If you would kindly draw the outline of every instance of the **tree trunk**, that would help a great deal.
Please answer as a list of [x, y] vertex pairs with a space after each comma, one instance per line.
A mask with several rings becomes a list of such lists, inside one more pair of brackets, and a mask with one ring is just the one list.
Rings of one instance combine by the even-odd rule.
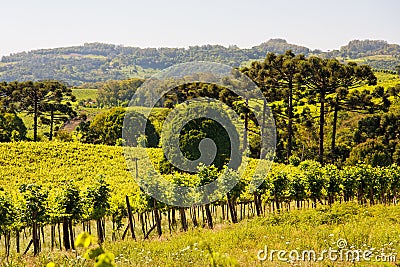
[[102, 224], [101, 219], [97, 219], [99, 220], [96, 220], [97, 228], [97, 232], [99, 243], [103, 243], [104, 241], [103, 227]]
[[68, 223], [70, 236], [71, 247], [74, 251], [75, 250], [74, 237], [73, 229], [72, 224], [72, 219], [69, 219], [69, 225]]
[[338, 102], [338, 97], [337, 95], [335, 103], [333, 120], [332, 131], [331, 151], [331, 157], [332, 165], [335, 161], [335, 156], [336, 136], [337, 124], [339, 107]]
[[139, 218], [141, 225], [142, 230], [144, 237], [146, 234], [146, 232], [144, 218], [143, 213], [140, 213]]
[[247, 147], [248, 139], [248, 112], [247, 114], [248, 108], [248, 99], [245, 100], [245, 104], [244, 121], [244, 130], [243, 150], [244, 152]]
[[362, 205], [363, 203], [364, 205], [363, 197], [364, 199], [364, 194], [363, 183], [360, 183], [360, 185], [357, 190], [357, 199], [358, 203]]
[[277, 212], [278, 211], [279, 213], [280, 209], [280, 204], [277, 196], [275, 193], [274, 198]]
[[[266, 136], [266, 116], [267, 102], [265, 98], [263, 98], [263, 107], [262, 122], [261, 137], [261, 145]], [[260, 153], [260, 158], [263, 159], [265, 158], [267, 152], [263, 145], [262, 145], [261, 146]]]
[[172, 208], [171, 215], [171, 223], [173, 228], [175, 227], [177, 223], [176, 220], [176, 215], [175, 208]]
[[287, 112], [288, 118], [288, 124], [287, 129], [288, 133], [287, 154], [287, 163], [289, 163], [289, 159], [291, 155], [292, 147], [292, 138], [293, 132], [292, 127], [293, 109], [292, 100], [293, 88], [293, 84], [292, 80], [289, 80], [288, 87], [289, 92], [288, 93], [288, 108]]
[[32, 226], [32, 237], [34, 249], [34, 254], [36, 257], [39, 253], [40, 249], [39, 250], [40, 242], [40, 241], [38, 233], [38, 227], [36, 222], [34, 222]]
[[65, 218], [63, 221], [62, 227], [63, 229], [63, 240], [64, 246], [66, 250], [70, 250], [71, 248], [70, 238], [69, 231], [69, 226], [68, 219]]
[[324, 130], [325, 116], [324, 118], [325, 112], [325, 93], [323, 92], [321, 92], [320, 99], [320, 111], [319, 130], [319, 153], [318, 158], [320, 163], [323, 164], [324, 158], [323, 160], [324, 154]]
[[206, 204], [205, 207], [207, 222], [208, 227], [211, 229], [213, 229], [213, 224], [212, 217], [210, 209], [210, 204]]
[[60, 224], [59, 222], [57, 227], [58, 231], [58, 235], [59, 247], [61, 251], [62, 249], [61, 234], [60, 228]]
[[261, 203], [260, 198], [260, 197], [255, 190], [253, 193], [254, 200], [256, 211], [257, 216], [260, 216], [262, 211]]
[[157, 207], [156, 208], [157, 202], [156, 204], [156, 199], [154, 199], [154, 212], [155, 224], [156, 222], [158, 236], [161, 237], [162, 233], [161, 222], [161, 218], [160, 213]]
[[18, 230], [16, 230], [16, 237], [15, 235], [16, 241], [16, 252], [19, 253], [20, 253], [20, 231]]
[[133, 217], [131, 208], [129, 200], [129, 198], [130, 197], [126, 196], [126, 200], [128, 216], [129, 222], [129, 226], [131, 233], [132, 238], [135, 240], [136, 240], [135, 234], [134, 231]]
[[5, 246], [5, 254], [7, 261], [10, 254], [11, 237], [11, 233], [8, 231], [4, 234]]
[[167, 215], [168, 223], [168, 227], [170, 235], [172, 234], [171, 218], [171, 210], [168, 210]]
[[[229, 210], [231, 215], [231, 219], [232, 223], [236, 223], [238, 222], [237, 220], [237, 216], [235, 210], [233, 206], [233, 202], [229, 193], [227, 195], [227, 202]], [[208, 217], [207, 218], [208, 220]]]
[[51, 225], [51, 250], [54, 250], [55, 244], [55, 225]]
[[196, 207], [192, 207], [194, 208], [190, 208], [192, 220], [194, 227], [198, 227], [198, 224], [196, 214]]
[[370, 190], [370, 205], [374, 205], [375, 204], [374, 197], [374, 192], [372, 188]]
[[328, 204], [331, 205], [334, 203], [334, 194], [333, 193], [329, 193], [328, 196]]
[[182, 207], [180, 207], [179, 210], [180, 211], [181, 223], [183, 231], [187, 231], [188, 229], [186, 218], [185, 209]]
[[153, 198], [154, 208], [153, 212], [154, 216], [153, 215], [153, 220], [155, 220], [155, 223], [157, 228], [157, 232], [159, 237], [162, 235], [161, 220], [161, 216], [159, 211], [157, 207], [157, 200]]

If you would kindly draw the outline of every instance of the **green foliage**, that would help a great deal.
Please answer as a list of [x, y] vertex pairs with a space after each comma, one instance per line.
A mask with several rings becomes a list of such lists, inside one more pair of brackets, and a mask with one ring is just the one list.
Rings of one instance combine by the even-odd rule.
[[92, 248], [87, 250], [84, 256], [85, 258], [89, 260], [93, 260], [97, 258], [102, 254], [104, 253], [104, 251], [102, 247], [95, 247], [97, 248]]
[[323, 173], [323, 180], [327, 181], [326, 186], [326, 190], [331, 196], [335, 196], [341, 192], [341, 182], [340, 171], [335, 165], [329, 164], [325, 166], [324, 167], [322, 171]]
[[110, 202], [111, 192], [110, 185], [105, 181], [103, 177], [99, 177], [95, 184], [94, 184], [88, 188], [87, 197], [88, 201], [90, 204], [90, 215], [92, 219], [98, 220], [104, 217], [108, 212], [110, 208]]
[[358, 122], [358, 126], [354, 134], [354, 140], [357, 144], [365, 142], [368, 139], [376, 139], [380, 136], [385, 144], [389, 144], [390, 140], [397, 140], [398, 136], [400, 133], [400, 125], [399, 123], [400, 115], [395, 114], [391, 113], [386, 113], [386, 114], [370, 116], [366, 117], [362, 119]]
[[[196, 119], [189, 122], [182, 128], [181, 133], [179, 137], [180, 149], [185, 157], [190, 160], [196, 160], [200, 158], [201, 154], [199, 147], [200, 142], [205, 138], [213, 140], [217, 147], [217, 154], [212, 164], [220, 170], [226, 164], [230, 157], [231, 153], [231, 144], [229, 136], [226, 130], [217, 122], [213, 120], [209, 119]], [[209, 151], [203, 151], [203, 153], [207, 153]], [[210, 154], [207, 158], [211, 158]]]
[[354, 165], [360, 162], [374, 166], [389, 166], [392, 162], [391, 156], [386, 147], [379, 139], [369, 139], [364, 142], [359, 144], [351, 150], [349, 157], [346, 161], [346, 164]]
[[80, 189], [74, 184], [72, 179], [72, 181], [69, 181], [67, 185], [65, 186], [61, 196], [59, 197], [58, 202], [64, 214], [64, 217], [74, 220], [79, 220], [82, 216], [84, 214], [83, 207], [83, 202], [80, 193]]
[[[346, 206], [347, 211], [334, 205], [335, 201], [357, 201], [362, 204], [395, 202], [398, 195], [399, 167], [391, 164], [398, 161], [400, 152], [398, 141], [398, 117], [396, 112], [369, 116], [362, 114], [349, 119], [355, 112], [375, 112], [381, 108], [384, 113], [391, 103], [395, 103], [399, 93], [395, 86], [389, 90], [379, 86], [372, 91], [351, 89], [361, 83], [373, 83], [374, 77], [370, 76], [354, 84], [349, 84], [356, 72], [369, 76], [370, 69], [350, 64], [344, 66], [331, 59], [321, 71], [326, 71], [331, 83], [327, 88], [327, 107], [325, 114], [328, 119], [335, 107], [339, 107], [339, 122], [353, 119], [354, 131], [348, 124], [338, 125], [348, 129], [350, 138], [339, 144], [349, 151], [343, 154], [343, 160], [352, 148], [346, 167], [342, 169], [332, 165], [322, 165], [314, 161], [300, 162], [300, 158], [316, 158], [309, 151], [314, 141], [312, 119], [319, 110], [316, 105], [306, 103], [302, 88], [296, 88], [300, 93], [294, 100], [295, 104], [293, 117], [294, 141], [294, 156], [289, 157], [290, 166], [274, 165], [266, 180], [257, 192], [266, 206], [276, 203], [277, 209], [281, 210], [283, 215], [269, 218], [267, 222], [276, 225], [282, 222], [294, 226], [300, 219], [282, 211], [295, 201], [299, 203], [310, 200], [323, 202], [327, 200], [334, 208], [330, 210], [325, 207], [318, 209], [316, 213], [307, 213], [307, 221], [317, 221], [306, 226], [313, 227], [321, 223], [325, 225], [346, 222], [345, 214], [359, 215], [360, 207]], [[16, 144], [0, 144], [0, 172], [4, 180], [5, 194], [0, 194], [0, 215], [5, 217], [0, 220], [0, 233], [29, 226], [34, 222], [44, 225], [59, 223], [61, 218], [66, 217], [73, 219], [75, 223], [91, 219], [102, 220], [106, 216], [112, 220], [115, 232], [122, 228], [126, 214], [124, 196], [129, 194], [132, 198], [132, 207], [135, 212], [153, 211], [156, 206], [164, 215], [172, 208], [155, 202], [138, 189], [131, 175], [127, 171], [121, 148], [78, 144], [43, 143], [37, 144], [23, 142]], [[126, 109], [116, 108], [101, 114], [92, 121], [82, 123], [79, 130], [83, 140], [119, 145], [125, 142], [120, 136], [120, 128]], [[217, 144], [227, 141], [218, 139], [223, 137], [209, 120], [190, 123], [180, 133], [181, 145], [189, 148], [182, 150], [188, 158], [195, 159], [199, 156], [198, 145], [201, 140], [207, 137], [217, 140]], [[226, 164], [215, 167], [202, 166], [198, 175], [176, 173], [165, 177], [177, 184], [191, 186], [208, 184], [216, 179]], [[229, 200], [236, 206], [236, 200], [250, 201], [252, 196], [248, 192], [248, 180], [252, 171], [250, 167], [245, 176], [220, 203]], [[228, 100], [244, 118], [248, 107], [233, 95], [222, 93], [219, 88], [203, 84], [201, 93]], [[91, 262], [97, 266], [111, 266], [116, 259], [112, 254], [102, 254], [103, 248], [91, 248]], [[213, 248], [202, 264], [228, 265], [231, 257]], [[272, 90], [268, 95], [277, 96], [273, 111], [284, 116], [288, 113], [288, 105], [281, 100], [285, 92]], [[154, 136], [161, 128], [161, 123], [168, 113], [168, 109], [160, 109], [150, 117]], [[149, 154], [161, 168], [171, 168], [162, 162], [163, 153], [158, 149], [149, 149]], [[139, 161], [139, 174], [151, 183], [154, 177], [149, 167]], [[193, 87], [187, 86], [175, 95], [183, 100], [194, 96]], [[321, 88], [310, 88], [309, 103], [320, 102]], [[258, 132], [252, 132], [250, 140], [253, 156], [259, 155], [256, 147]], [[150, 144], [152, 136], [136, 136], [135, 145]], [[142, 121], [131, 125], [133, 130], [147, 123], [138, 110], [132, 115]], [[280, 120], [281, 134], [280, 138], [285, 139], [288, 119], [284, 117]], [[151, 186], [161, 188], [167, 197], [171, 197], [167, 187], [153, 182]], [[135, 147], [135, 155], [140, 159], [145, 156], [146, 151]], [[20, 108], [9, 103], [6, 94], [2, 101], [11, 108]], [[237, 178], [239, 174], [229, 169], [228, 178]], [[346, 71], [344, 77], [334, 76], [342, 70], [342, 66]], [[281, 142], [281, 151], [289, 142]], [[118, 105], [125, 105], [124, 101], [117, 100]], [[252, 166], [256, 161], [252, 159], [248, 162]], [[177, 99], [171, 98], [171, 106]], [[250, 118], [250, 130], [254, 127]], [[281, 78], [274, 82], [284, 83]], [[305, 145], [297, 140], [306, 140]], [[338, 85], [350, 87], [345, 89]], [[330, 137], [329, 132], [324, 138]], [[395, 109], [395, 104], [390, 108]]]
[[271, 192], [275, 199], [275, 201], [280, 202], [284, 200], [284, 199], [287, 195], [288, 184], [289, 180], [287, 176], [287, 173], [282, 171], [277, 171], [279, 172], [270, 172], [269, 177], [270, 182], [271, 186]]
[[36, 184], [23, 184], [19, 187], [19, 191], [22, 195], [24, 199], [24, 207], [23, 214], [22, 218], [24, 222], [28, 224], [37, 223], [42, 223], [46, 222], [47, 210], [47, 205], [48, 191], [41, 186]]
[[10, 196], [0, 188], [0, 234], [4, 234], [12, 229], [12, 225], [13, 226], [15, 221], [15, 217], [17, 216], [14, 204]]
[[[321, 164], [324, 160], [324, 140], [326, 136], [325, 127], [326, 113], [330, 105], [334, 114], [332, 136], [332, 148], [331, 158], [336, 160], [336, 134], [338, 111], [345, 110], [368, 112], [374, 112], [379, 109], [388, 109], [390, 105], [387, 93], [376, 94], [376, 98], [381, 98], [381, 102], [375, 103], [372, 94], [368, 90], [358, 91], [353, 89], [367, 85], [376, 85], [377, 79], [370, 67], [365, 65], [358, 65], [352, 62], [345, 64], [336, 59], [311, 56], [307, 58], [302, 55], [296, 55], [287, 50], [285, 54], [279, 55], [269, 52], [263, 62], [255, 61], [249, 66], [241, 70], [254, 81], [260, 88], [268, 101], [274, 116], [277, 129], [277, 149], [276, 157], [278, 162], [287, 162], [292, 154], [303, 157], [306, 141], [301, 137], [302, 133], [313, 131], [312, 123], [319, 108], [319, 145], [318, 158]], [[306, 99], [309, 105], [304, 107]], [[319, 103], [318, 108], [314, 103]]]
[[[204, 159], [213, 159], [213, 162], [202, 162], [202, 163], [215, 165], [218, 169], [222, 169], [224, 165], [228, 162], [230, 158], [240, 159], [240, 147], [241, 143], [239, 126], [234, 124], [236, 121], [231, 119], [230, 113], [233, 110], [227, 110], [217, 103], [211, 102], [205, 104], [200, 104], [193, 108], [180, 110], [179, 114], [174, 116], [172, 120], [163, 125], [164, 130], [162, 143], [165, 155], [173, 162], [176, 162], [175, 159], [179, 159], [181, 153], [189, 160], [198, 160], [203, 152]], [[174, 169], [165, 158], [160, 167], [163, 173], [171, 173]], [[201, 151], [202, 146], [198, 147], [205, 138], [209, 145], [215, 145], [216, 151], [214, 158], [211, 149], [204, 149]], [[225, 125], [223, 126], [217, 121], [206, 117], [213, 117], [217, 109], [219, 113], [220, 121]], [[179, 149], [170, 143], [172, 141], [179, 136]], [[188, 118], [196, 118], [188, 121], [182, 128], [178, 127]], [[234, 169], [238, 167], [236, 162], [229, 167]], [[205, 114], [202, 118], [198, 118], [197, 114]], [[182, 104], [179, 108], [184, 108], [186, 104]]]
[[75, 241], [75, 247], [79, 247], [88, 248], [91, 243], [92, 243], [93, 239], [93, 238], [90, 234], [86, 232], [81, 232], [77, 237]]
[[290, 44], [281, 39], [272, 39], [257, 46], [247, 49], [241, 49], [236, 46], [225, 47], [218, 45], [192, 46], [187, 49], [181, 48], [149, 48], [127, 47], [98, 43], [90, 43], [80, 46], [36, 50], [5, 56], [1, 59], [0, 78], [5, 81], [24, 80], [41, 80], [56, 79], [72, 85], [88, 84], [90, 88], [101, 87], [96, 86], [96, 82], [127, 79], [131, 77], [139, 77], [144, 78], [154, 73], [154, 69], [162, 69], [180, 63], [194, 61], [204, 61], [219, 62], [234, 66], [238, 66], [246, 62], [261, 59], [269, 52], [282, 54], [291, 49], [296, 54], [313, 54], [324, 57], [335, 57], [358, 59], [376, 69], [384, 69], [395, 70], [395, 66], [399, 64], [400, 45], [392, 44], [382, 41], [365, 40], [361, 41], [355, 40], [337, 50], [327, 53], [317, 50], [312, 51], [306, 47]]
[[303, 199], [307, 198], [307, 181], [302, 173], [297, 171], [298, 172], [294, 171], [288, 174], [289, 181], [288, 188], [288, 192], [291, 200], [294, 200], [298, 202], [303, 200]]
[[107, 252], [100, 246], [89, 248], [88, 247], [93, 243], [94, 243], [94, 237], [90, 235], [90, 234], [86, 232], [81, 232], [78, 236], [75, 241], [75, 246], [78, 247], [88, 248], [85, 253], [84, 254], [84, 258], [90, 262], [94, 262], [94, 266], [101, 267], [115, 267], [116, 265], [114, 259], [114, 254]]
[[127, 112], [125, 108], [117, 107], [99, 114], [91, 121], [82, 121], [76, 131], [81, 135], [81, 141], [85, 143], [91, 143], [111, 145], [116, 145], [118, 141], [121, 144], [122, 133], [122, 129], [124, 125], [124, 119], [128, 122], [125, 126], [125, 130], [129, 133], [130, 139], [129, 145], [135, 146], [139, 146], [138, 139], [143, 138], [139, 134], [140, 129], [145, 128], [146, 140], [145, 138], [146, 147], [158, 147], [159, 137], [152, 122], [144, 117], [142, 114], [131, 110]]
[[129, 102], [132, 98], [135, 93], [137, 88], [141, 86], [144, 80], [136, 78], [126, 80], [118, 81], [109, 81], [103, 84], [103, 85], [98, 91], [97, 101], [100, 106], [127, 106]]
[[94, 265], [94, 267], [115, 267], [114, 254], [107, 252], [101, 254], [96, 258], [96, 262]]
[[[6, 193], [0, 192], [0, 231], [12, 231], [19, 223], [19, 217], [27, 227], [33, 222], [43, 225], [56, 223], [58, 217], [77, 215], [75, 221], [100, 218], [107, 216], [118, 224], [118, 216], [127, 216], [123, 212], [125, 195], [131, 195], [132, 211], [153, 211], [154, 201], [135, 187], [129, 173], [120, 177], [126, 170], [121, 148], [115, 147], [87, 145], [72, 143], [32, 143], [22, 142], [17, 144], [9, 143], [0, 145], [4, 148], [0, 158], [0, 170], [3, 176]], [[210, 244], [212, 250], [201, 257], [191, 253], [201, 253], [194, 244], [200, 240], [194, 235], [194, 240], [181, 256], [186, 260], [187, 252], [191, 255], [191, 260], [205, 264], [227, 265], [236, 263], [241, 264], [248, 257], [238, 252], [250, 249], [254, 245], [250, 240], [261, 242], [255, 234], [254, 229], [262, 229], [260, 238], [267, 236], [272, 237], [270, 230], [276, 227], [299, 229], [305, 226], [304, 232], [317, 227], [335, 227], [339, 224], [343, 227], [347, 223], [355, 221], [366, 222], [374, 216], [364, 212], [367, 208], [350, 203], [339, 205], [332, 203], [339, 200], [350, 201], [357, 200], [362, 204], [369, 202], [390, 203], [398, 193], [400, 170], [399, 166], [377, 167], [366, 165], [347, 166], [343, 169], [339, 169], [333, 165], [322, 166], [314, 161], [303, 161], [299, 166], [274, 164], [268, 177], [259, 192], [265, 204], [278, 202], [279, 215], [270, 214], [256, 220], [257, 226], [251, 229], [244, 227], [240, 233], [231, 233], [227, 242], [242, 242], [241, 250], [232, 252], [218, 240]], [[121, 259], [120, 253], [131, 255], [135, 261], [140, 255], [121, 246], [152, 246], [151, 253], [161, 253], [189, 246], [186, 240], [184, 245], [169, 247], [169, 242], [176, 237], [157, 243], [164, 248], [160, 250], [152, 241], [128, 243], [124, 241], [113, 243], [106, 243], [104, 248], [88, 245], [94, 239], [82, 233], [76, 240], [76, 247], [88, 248], [87, 258], [90, 263], [109, 266]], [[203, 166], [198, 175], [174, 175], [173, 179], [176, 184], [190, 186], [207, 184], [215, 180], [220, 174], [217, 168]], [[328, 196], [332, 209], [324, 206], [314, 210], [285, 212], [283, 202], [317, 200], [324, 201]], [[237, 199], [248, 200], [248, 180], [242, 179], [230, 194], [230, 199], [234, 204]], [[18, 191], [14, 191], [17, 180], [38, 180], [38, 184], [21, 185]], [[29, 178], [18, 167], [32, 161], [29, 166], [33, 166]], [[398, 223], [398, 212], [393, 209], [385, 220]], [[171, 258], [158, 258], [152, 254], [148, 256], [156, 261], [155, 265], [164, 265], [160, 262], [170, 262]], [[149, 149], [150, 154], [155, 158], [162, 158], [161, 150]], [[237, 179], [238, 174], [232, 170], [228, 170], [228, 179]], [[144, 156], [146, 151], [135, 147], [138, 157]], [[95, 179], [94, 173], [107, 173], [104, 178]], [[12, 151], [13, 160], [5, 157], [5, 151]], [[368, 211], [383, 215], [375, 208], [369, 206]], [[60, 177], [69, 180], [75, 177], [75, 182], [65, 183]], [[156, 205], [164, 213], [169, 207]], [[283, 236], [283, 232], [278, 232], [275, 243]], [[101, 255], [106, 251], [114, 252], [115, 257], [111, 254]], [[320, 228], [320, 232], [331, 234], [324, 228]], [[363, 238], [370, 238], [371, 234], [364, 234]], [[218, 235], [218, 230], [209, 233]], [[57, 174], [53, 169], [59, 170], [61, 174]], [[59, 263], [56, 255], [53, 261]], [[46, 160], [41, 160], [46, 152]], [[140, 170], [147, 166], [139, 165]], [[360, 240], [348, 240], [356, 243]], [[55, 217], [51, 212], [58, 212]], [[255, 162], [252, 158], [250, 165]], [[65, 158], [59, 157], [65, 154]]]
[[213, 165], [209, 166], [202, 165], [200, 166], [199, 167], [198, 174], [197, 174], [200, 180], [199, 185], [202, 186], [206, 185], [214, 181], [218, 178], [219, 173], [218, 169], [214, 166]]
[[10, 113], [6, 113], [4, 114], [0, 114], [0, 142], [4, 142], [17, 141], [25, 140], [27, 131], [27, 129], [24, 124], [21, 118], [16, 115], [18, 114]]
[[299, 157], [295, 156], [291, 156], [289, 159], [289, 164], [294, 165], [292, 166], [297, 166], [301, 163], [301, 159]]
[[121, 108], [114, 108], [106, 112], [98, 114], [90, 123], [89, 130], [90, 131], [89, 136], [92, 134], [98, 138], [97, 140], [93, 140], [93, 142], [98, 143], [110, 145], [115, 145], [116, 140], [122, 137], [122, 130], [125, 113], [125, 110]]
[[304, 175], [307, 182], [307, 188], [309, 196], [312, 200], [313, 200], [315, 204], [317, 200], [321, 201], [322, 197], [324, 194], [324, 190], [326, 187], [326, 182], [327, 182], [324, 176], [323, 175], [322, 169], [320, 163], [313, 161], [303, 161], [299, 166], [300, 170], [302, 170]]
[[75, 136], [71, 132], [64, 130], [58, 130], [55, 134], [55, 139], [62, 142], [71, 142], [75, 140]]

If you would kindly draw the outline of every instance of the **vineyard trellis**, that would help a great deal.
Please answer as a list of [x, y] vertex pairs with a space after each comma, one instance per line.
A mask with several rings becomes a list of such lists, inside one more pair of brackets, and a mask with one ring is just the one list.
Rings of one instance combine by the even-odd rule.
[[[0, 167], [4, 180], [0, 194], [0, 233], [6, 257], [13, 251], [20, 253], [28, 253], [32, 246], [35, 256], [39, 253], [45, 244], [52, 249], [74, 249], [74, 240], [78, 231], [85, 231], [96, 234], [100, 243], [109, 238], [113, 242], [129, 236], [136, 240], [147, 239], [154, 235], [159, 236], [177, 231], [186, 231], [192, 227], [203, 227], [214, 228], [216, 223], [228, 220], [235, 223], [246, 218], [284, 210], [299, 209], [321, 205], [330, 205], [337, 201], [343, 202], [356, 201], [361, 204], [397, 204], [400, 170], [400, 166], [377, 167], [361, 164], [340, 169], [333, 165], [322, 165], [314, 161], [302, 161], [298, 166], [274, 164], [262, 185], [252, 194], [249, 190], [249, 179], [245, 177], [227, 194], [217, 202], [205, 205], [198, 205], [186, 208], [169, 206], [156, 200], [132, 185], [129, 190], [124, 190], [127, 184], [119, 183], [119, 172], [126, 171], [126, 180], [130, 175], [124, 164], [121, 148], [94, 145], [45, 143], [23, 143], [1, 145], [21, 156], [10, 163], [4, 152], [0, 157]], [[178, 183], [189, 185], [201, 184], [219, 175], [215, 167], [204, 167], [198, 175], [170, 175], [171, 179]], [[94, 165], [100, 164], [102, 158], [105, 165], [98, 173], [91, 173], [92, 179], [86, 181], [82, 175], [70, 175], [68, 180], [66, 169], [79, 170], [78, 174], [88, 175], [83, 169], [92, 167], [93, 162], [83, 160], [96, 159]], [[59, 181], [45, 170], [52, 164], [56, 164], [64, 174], [64, 180]], [[31, 172], [29, 178], [26, 171], [12, 181], [10, 177], [23, 168], [30, 168]], [[61, 149], [72, 158], [68, 161], [58, 156]], [[57, 152], [52, 156], [48, 149]], [[230, 175], [237, 175], [234, 171], [230, 171]], [[154, 149], [153, 154], [159, 153]]]

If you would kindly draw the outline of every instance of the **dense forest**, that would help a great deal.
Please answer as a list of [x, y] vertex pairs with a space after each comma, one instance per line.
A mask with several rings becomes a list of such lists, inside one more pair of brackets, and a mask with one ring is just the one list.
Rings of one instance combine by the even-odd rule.
[[292, 50], [296, 54], [312, 55], [356, 60], [367, 64], [376, 69], [384, 69], [395, 71], [400, 62], [400, 46], [396, 44], [389, 44], [384, 41], [372, 41], [368, 40], [362, 41], [355, 40], [337, 50], [326, 52], [292, 44], [282, 39], [273, 39], [248, 49], [242, 49], [236, 46], [225, 47], [220, 45], [214, 45], [192, 46], [188, 48], [144, 48], [98, 43], [89, 43], [79, 46], [37, 50], [12, 54], [8, 56], [3, 56], [0, 62], [0, 81], [18, 81], [55, 79], [76, 86], [85, 83], [101, 82], [101, 81], [125, 79], [133, 77], [144, 78], [150, 75], [156, 70], [162, 69], [178, 63], [193, 61], [209, 61], [218, 62], [237, 67], [250, 61], [263, 59], [268, 52], [281, 54], [288, 50]]

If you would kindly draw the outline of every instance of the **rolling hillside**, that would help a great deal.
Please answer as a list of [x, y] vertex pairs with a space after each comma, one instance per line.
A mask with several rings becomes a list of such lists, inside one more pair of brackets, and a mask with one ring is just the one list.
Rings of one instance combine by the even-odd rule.
[[318, 50], [313, 51], [307, 47], [290, 44], [284, 39], [273, 39], [248, 49], [242, 49], [236, 46], [227, 47], [215, 45], [192, 46], [188, 48], [150, 48], [128, 47], [99, 43], [87, 43], [82, 46], [66, 47], [51, 49], [44, 49], [18, 53], [3, 57], [0, 62], [0, 81], [14, 81], [56, 79], [75, 86], [84, 83], [100, 82], [112, 79], [116, 80], [134, 77], [149, 77], [156, 71], [179, 63], [193, 61], [208, 61], [219, 62], [233, 66], [238, 66], [246, 62], [263, 58], [269, 52], [282, 53], [290, 49], [297, 53], [302, 53], [306, 55], [315, 55], [340, 58], [344, 60], [352, 60], [369, 64], [375, 68], [393, 70], [400, 64], [400, 46], [396, 44], [389, 44], [384, 41], [353, 41], [337, 50], [326, 52]]

